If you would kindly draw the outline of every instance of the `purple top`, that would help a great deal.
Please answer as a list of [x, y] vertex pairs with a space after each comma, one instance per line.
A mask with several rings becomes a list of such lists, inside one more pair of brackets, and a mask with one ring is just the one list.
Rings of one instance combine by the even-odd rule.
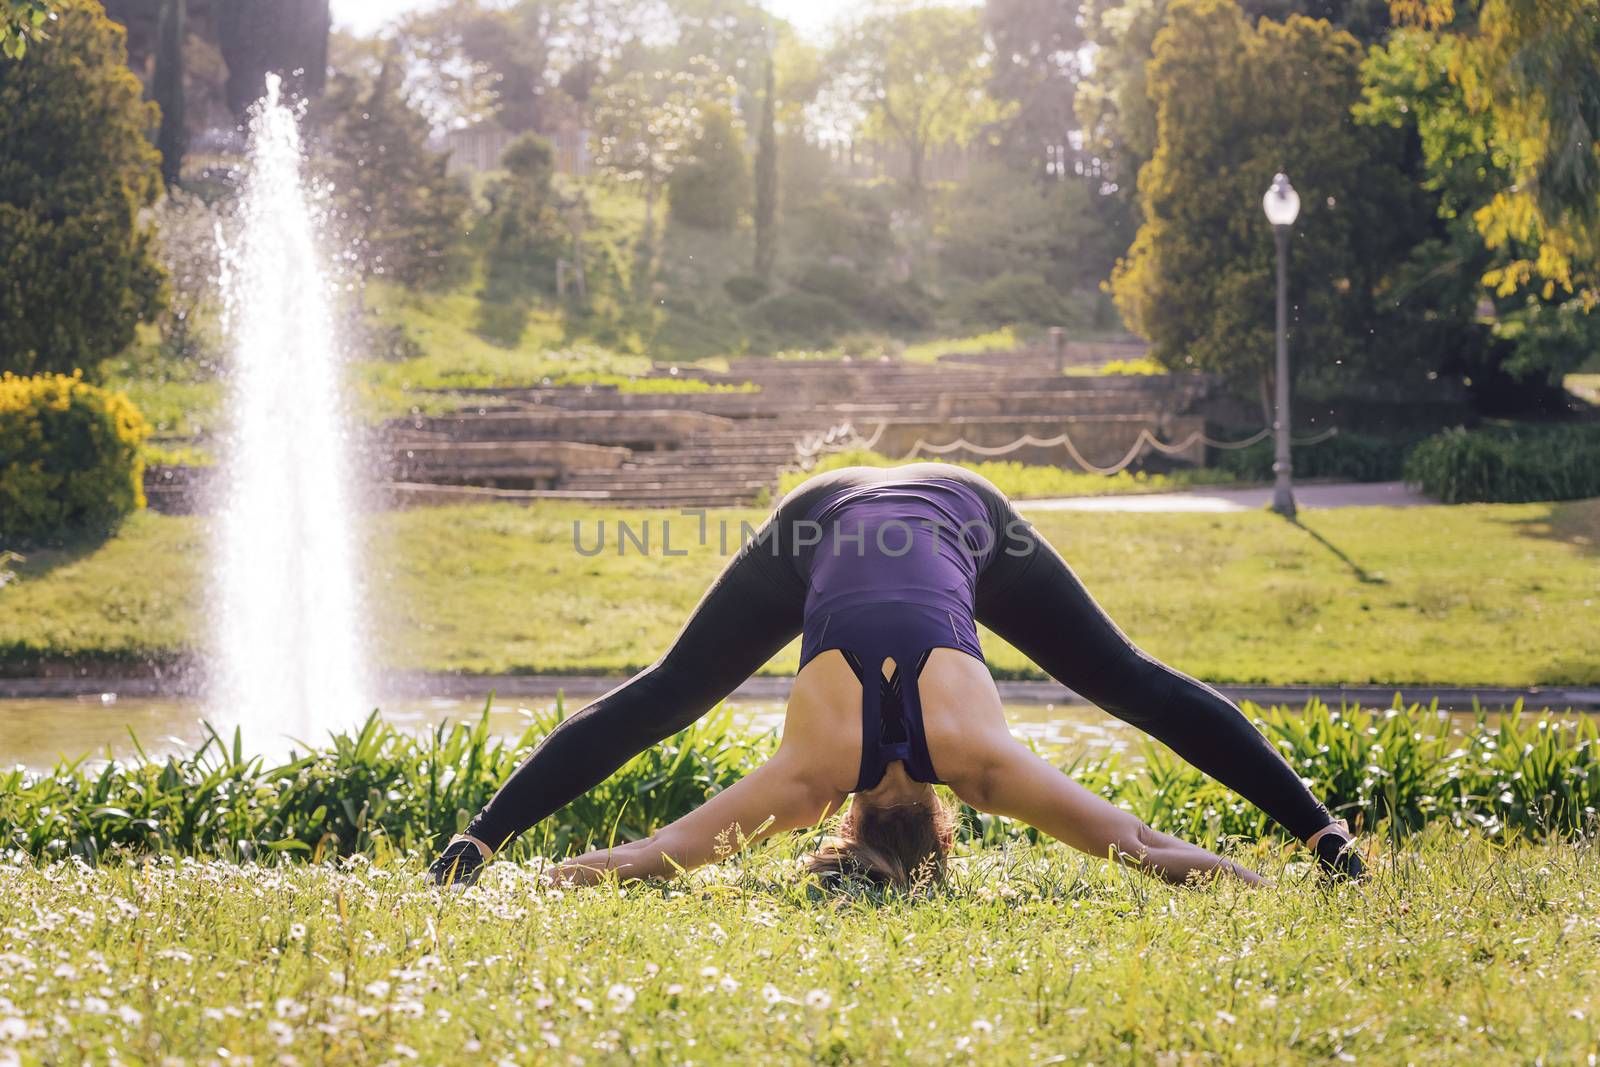
[[[891, 763], [902, 760], [913, 780], [940, 781], [926, 744], [917, 680], [929, 653], [936, 647], [955, 648], [983, 660], [973, 613], [977, 578], [995, 550], [996, 538], [982, 500], [964, 484], [942, 478], [852, 487], [824, 497], [805, 518], [805, 533], [818, 539], [801, 563], [808, 581], [800, 661], [802, 667], [823, 650], [839, 649], [862, 683], [862, 753], [856, 790], [874, 787]], [[892, 659], [895, 667], [887, 680], [880, 671]]]
[[971, 618], [978, 575], [994, 553], [996, 541], [984, 503], [971, 489], [953, 480], [929, 480], [850, 487], [822, 499], [806, 516], [821, 535], [808, 560], [805, 614], [808, 627], [812, 620], [847, 607], [886, 602], [919, 604]]

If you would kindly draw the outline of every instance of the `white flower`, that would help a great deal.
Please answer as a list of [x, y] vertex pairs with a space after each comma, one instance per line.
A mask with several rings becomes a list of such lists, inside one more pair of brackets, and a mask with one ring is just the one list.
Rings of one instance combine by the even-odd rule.
[[636, 992], [632, 987], [622, 983], [617, 983], [610, 986], [607, 992], [607, 998], [612, 1004], [614, 1011], [622, 1012], [628, 1010], [636, 1000]]
[[389, 982], [382, 980], [375, 980], [364, 987], [367, 994], [376, 999], [387, 998], [391, 987]]
[[684, 985], [677, 983], [672, 983], [667, 986], [665, 991], [668, 996], [678, 996], [684, 993]]
[[707, 965], [700, 970], [700, 976], [707, 978], [716, 978], [720, 973], [720, 969], [713, 965]]
[[117, 1015], [126, 1026], [137, 1026], [142, 1022], [143, 1017], [142, 1013], [128, 1005], [120, 1005], [117, 1010]]
[[93, 996], [84, 997], [82, 1007], [84, 1011], [93, 1014], [107, 1014], [110, 1010], [110, 1006], [108, 1002], [101, 998]]
[[1216, 1014], [1218, 1021], [1226, 1025], [1231, 1025], [1237, 1021], [1236, 1016], [1224, 1010], [1218, 1010]]
[[992, 1032], [994, 1028], [993, 1023], [986, 1019], [978, 1018], [971, 1023], [971, 1029], [978, 1033], [985, 1034]]
[[587, 997], [577, 996], [573, 998], [574, 1005], [585, 1014], [592, 1014], [595, 1006], [593, 1001]]
[[297, 942], [303, 940], [307, 932], [306, 927], [303, 923], [295, 922], [290, 925], [288, 933], [290, 940]]
[[779, 989], [774, 985], [767, 983], [762, 990], [762, 996], [765, 1002], [769, 1005], [775, 1005], [787, 999]]
[[731, 976], [725, 976], [719, 981], [719, 986], [724, 992], [731, 993], [736, 992], [739, 988], [740, 983]]
[[293, 1044], [295, 1037], [294, 1029], [288, 1024], [280, 1020], [273, 1019], [267, 1023], [267, 1030], [281, 1048]]
[[822, 989], [813, 989], [806, 994], [804, 1002], [807, 1007], [819, 1010], [826, 1010], [831, 1006], [832, 998], [830, 993]]
[[307, 1010], [305, 1006], [289, 997], [280, 997], [275, 1002], [275, 1013], [279, 1018], [292, 1019], [303, 1017]]

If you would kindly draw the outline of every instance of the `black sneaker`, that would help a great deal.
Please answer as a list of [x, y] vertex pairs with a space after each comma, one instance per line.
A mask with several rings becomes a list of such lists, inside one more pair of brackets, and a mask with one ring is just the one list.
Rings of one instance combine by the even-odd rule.
[[1324, 876], [1335, 881], [1360, 881], [1366, 878], [1365, 866], [1359, 850], [1352, 839], [1340, 836], [1336, 833], [1328, 833], [1318, 840], [1315, 849], [1319, 869]]
[[460, 840], [450, 843], [428, 869], [428, 877], [435, 885], [443, 887], [457, 886], [469, 886], [475, 883], [485, 864], [482, 853], [474, 842], [467, 840]]

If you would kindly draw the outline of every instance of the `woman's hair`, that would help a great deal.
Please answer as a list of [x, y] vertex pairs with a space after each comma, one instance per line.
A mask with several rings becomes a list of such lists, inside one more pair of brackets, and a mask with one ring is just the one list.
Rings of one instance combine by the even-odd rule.
[[939, 881], [943, 876], [955, 829], [955, 814], [944, 801], [934, 796], [929, 804], [877, 805], [854, 801], [833, 834], [803, 860], [804, 870], [823, 876], [864, 878], [880, 884], [904, 888], [921, 883]]

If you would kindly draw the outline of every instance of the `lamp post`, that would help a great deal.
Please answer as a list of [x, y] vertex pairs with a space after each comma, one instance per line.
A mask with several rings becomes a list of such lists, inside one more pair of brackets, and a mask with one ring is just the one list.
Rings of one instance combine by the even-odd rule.
[[1278, 173], [1263, 198], [1264, 211], [1274, 230], [1277, 256], [1276, 367], [1275, 411], [1274, 416], [1275, 445], [1273, 510], [1287, 518], [1295, 518], [1296, 508], [1291, 483], [1290, 420], [1290, 386], [1287, 341], [1287, 266], [1288, 240], [1300, 209], [1300, 199], [1285, 174]]

